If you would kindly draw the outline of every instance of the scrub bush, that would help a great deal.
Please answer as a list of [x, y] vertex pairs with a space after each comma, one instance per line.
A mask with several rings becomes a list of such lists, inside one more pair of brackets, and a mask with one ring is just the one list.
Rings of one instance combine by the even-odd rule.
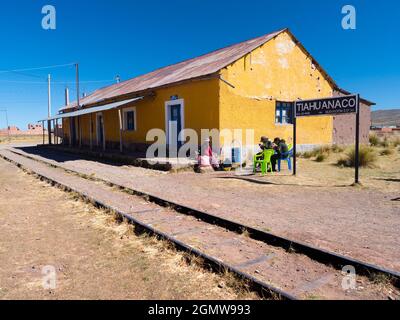
[[379, 154], [382, 156], [392, 155], [394, 152], [394, 150], [390, 148], [386, 148], [382, 150], [381, 150]]
[[317, 162], [321, 162], [325, 161], [328, 156], [326, 153], [321, 153], [317, 155], [315, 161]]
[[331, 150], [335, 153], [340, 153], [344, 151], [344, 147], [334, 144], [333, 146], [332, 144]]
[[313, 155], [312, 156], [312, 152], [308, 151], [304, 152], [303, 152], [301, 156], [306, 159], [310, 159]]
[[323, 146], [316, 147], [312, 152], [312, 156], [316, 157], [321, 154], [330, 154], [332, 150], [332, 147], [328, 145], [321, 145]]
[[380, 140], [377, 135], [374, 134], [370, 134], [369, 137], [369, 142], [371, 146], [378, 146], [380, 144]]
[[384, 148], [388, 148], [390, 144], [390, 142], [388, 138], [386, 136], [384, 139], [380, 141], [379, 145]]
[[396, 147], [400, 146], [400, 137], [397, 137], [392, 140], [392, 144], [395, 148]]
[[[359, 165], [362, 167], [373, 167], [377, 159], [377, 157], [375, 151], [370, 147], [365, 146], [361, 146], [359, 152]], [[338, 160], [337, 164], [340, 166], [349, 167], [354, 167], [355, 165], [355, 149], [353, 146], [345, 155], [345, 156]]]

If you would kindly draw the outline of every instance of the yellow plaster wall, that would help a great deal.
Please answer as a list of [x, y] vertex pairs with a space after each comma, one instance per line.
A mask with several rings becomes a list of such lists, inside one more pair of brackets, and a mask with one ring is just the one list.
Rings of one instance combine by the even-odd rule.
[[[155, 97], [147, 97], [144, 99], [126, 106], [127, 107], [136, 107], [136, 117], [137, 131], [123, 131], [123, 143], [146, 143], [146, 135], [149, 130], [156, 128], [165, 130], [165, 102], [170, 100], [171, 96], [178, 96], [179, 99], [184, 99], [184, 122], [185, 128], [190, 128], [196, 130], [200, 138], [200, 129], [210, 129], [217, 128], [219, 124], [218, 100], [219, 88], [219, 79], [210, 79], [190, 82], [171, 87], [155, 90]], [[103, 113], [105, 129], [106, 142], [112, 142], [119, 143], [119, 119], [117, 110], [108, 110]], [[90, 140], [89, 123], [90, 115], [81, 116], [82, 134], [82, 142], [87, 145]], [[96, 115], [93, 113], [93, 140], [95, 146], [97, 133], [96, 126]], [[66, 121], [64, 126], [64, 132], [68, 133], [69, 129], [69, 125]]]
[[[293, 101], [299, 98], [306, 99], [332, 96], [332, 87], [317, 68], [313, 65], [311, 61], [294, 41], [288, 33], [284, 32], [264, 45], [221, 71], [221, 77], [232, 84], [235, 88], [221, 82], [220, 87], [220, 128], [237, 129], [255, 129], [255, 142], [259, 141], [260, 136], [266, 136], [270, 138], [279, 137], [284, 138], [288, 141], [292, 141], [292, 125], [275, 124], [275, 101]], [[298, 144], [327, 144], [332, 142], [333, 118], [329, 116], [326, 117], [298, 118], [298, 132]]]

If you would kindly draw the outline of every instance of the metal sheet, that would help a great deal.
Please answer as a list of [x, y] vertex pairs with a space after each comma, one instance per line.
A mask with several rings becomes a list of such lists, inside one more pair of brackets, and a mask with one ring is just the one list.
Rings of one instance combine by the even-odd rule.
[[[207, 54], [156, 70], [141, 76], [116, 84], [100, 89], [80, 100], [80, 105], [91, 105], [97, 103], [102, 100], [156, 88], [170, 84], [201, 77], [213, 74], [224, 68], [260, 46], [274, 38], [287, 29], [272, 33], [236, 44], [217, 50]], [[68, 106], [62, 108], [63, 111], [76, 107], [76, 101]]]
[[81, 110], [77, 111], [59, 114], [55, 116], [43, 120], [39, 120], [38, 122], [47, 121], [58, 119], [66, 118], [84, 115], [87, 114], [110, 110], [113, 109], [126, 105], [139, 100], [143, 99], [145, 97], [141, 96], [143, 97], [139, 97], [132, 99], [126, 100], [100, 106]]

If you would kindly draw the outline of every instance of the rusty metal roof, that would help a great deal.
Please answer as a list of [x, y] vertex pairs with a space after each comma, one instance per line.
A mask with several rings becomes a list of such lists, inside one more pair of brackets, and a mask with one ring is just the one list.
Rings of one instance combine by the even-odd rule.
[[[158, 88], [167, 85], [180, 82], [213, 74], [224, 68], [275, 37], [287, 29], [284, 29], [279, 31], [265, 35], [220, 49], [207, 54], [172, 65], [158, 69], [152, 72], [131, 79], [123, 82], [99, 89], [80, 100], [80, 106], [89, 106], [121, 96]], [[67, 111], [72, 108], [76, 108], [76, 101], [60, 109], [60, 111]]]
[[[377, 104], [376, 103], [368, 100], [364, 98], [360, 97], [360, 102], [361, 102], [369, 106], [373, 106]], [[338, 87], [334, 89], [336, 90], [336, 91], [345, 95], [351, 95], [352, 93], [344, 89]]]
[[80, 109], [76, 111], [58, 114], [54, 116], [46, 118], [47, 119], [38, 120], [38, 122], [49, 121], [66, 118], [79, 116], [94, 113], [105, 111], [122, 107], [129, 105], [134, 102], [141, 100], [145, 97], [142, 96], [141, 97], [137, 97], [132, 99], [124, 100], [96, 107], [90, 108]]

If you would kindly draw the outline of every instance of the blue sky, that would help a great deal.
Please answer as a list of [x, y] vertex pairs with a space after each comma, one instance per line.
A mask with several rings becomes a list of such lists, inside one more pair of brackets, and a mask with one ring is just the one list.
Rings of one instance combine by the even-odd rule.
[[[379, 1], [361, 0], [335, 1], [305, 0], [301, 1], [235, 0], [148, 0], [144, 1], [112, 0], [67, 0], [15, 0], [1, 2], [0, 37], [2, 43], [0, 53], [0, 109], [8, 109], [10, 123], [25, 129], [27, 123], [43, 118], [47, 113], [47, 73], [51, 73], [53, 80], [53, 112], [63, 104], [64, 86], [69, 85], [74, 98], [74, 66], [27, 71], [22, 74], [1, 72], [5, 70], [63, 64], [79, 61], [80, 67], [81, 91], [90, 92], [97, 88], [113, 83], [117, 74], [124, 80], [154, 69], [205, 53], [212, 50], [277, 30], [288, 27], [340, 86], [348, 90], [361, 93], [364, 97], [377, 103], [376, 109], [400, 108], [400, 43], [399, 39], [400, 23], [400, 2], [384, 0]], [[341, 8], [347, 4], [355, 6], [357, 13], [357, 30], [343, 30], [341, 26]], [[57, 11], [57, 30], [42, 30], [42, 7], [48, 4], [54, 5]], [[0, 127], [5, 127], [4, 113], [0, 113]]]

